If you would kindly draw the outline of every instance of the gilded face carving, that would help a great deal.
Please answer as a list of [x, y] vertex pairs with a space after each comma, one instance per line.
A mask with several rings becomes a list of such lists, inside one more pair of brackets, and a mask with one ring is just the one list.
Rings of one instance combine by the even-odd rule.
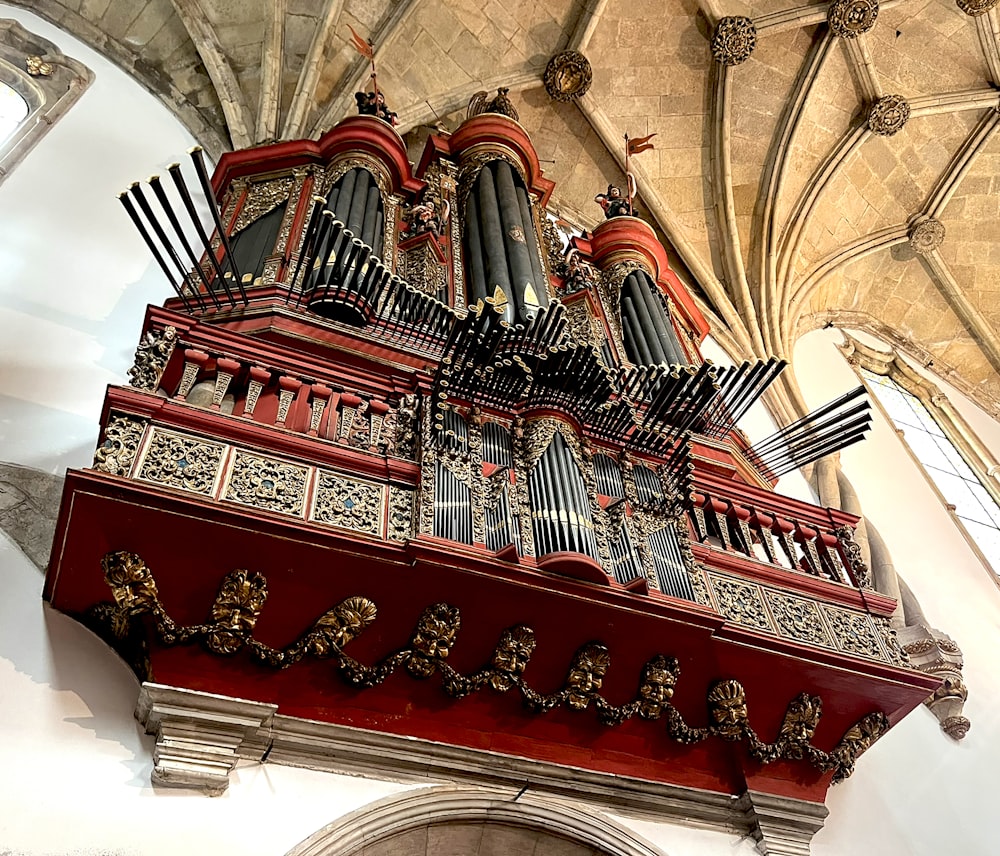
[[577, 652], [566, 681], [567, 695], [567, 703], [572, 709], [583, 710], [588, 706], [593, 695], [599, 691], [602, 685], [603, 679], [610, 664], [610, 655], [608, 649], [601, 643], [593, 642], [587, 644]]
[[707, 696], [712, 727], [719, 736], [731, 740], [740, 739], [747, 725], [748, 717], [744, 688], [737, 680], [725, 680], [715, 683]]
[[210, 622], [214, 626], [206, 638], [206, 643], [213, 652], [221, 654], [232, 654], [239, 650], [251, 634], [267, 596], [266, 580], [261, 574], [244, 570], [236, 570], [227, 575], [224, 579], [211, 611]]
[[155, 581], [149, 569], [138, 555], [123, 551], [106, 555], [102, 561], [106, 581], [111, 589], [113, 597], [119, 609], [131, 615], [136, 615], [152, 611], [156, 608], [158, 601], [158, 592]]
[[789, 742], [802, 744], [811, 741], [817, 728], [822, 710], [822, 700], [818, 697], [811, 697], [806, 693], [802, 693], [789, 704], [780, 732], [780, 738]]
[[341, 649], [367, 628], [375, 619], [377, 611], [374, 603], [366, 598], [356, 596], [347, 599], [322, 616], [315, 624], [309, 643], [309, 651], [317, 657], [326, 657]]
[[675, 658], [658, 655], [645, 664], [639, 691], [639, 715], [646, 719], [655, 719], [662, 714], [664, 705], [668, 703], [673, 694], [679, 672], [679, 666]]
[[516, 678], [520, 677], [527, 665], [536, 645], [534, 632], [523, 624], [505, 630], [501, 636], [492, 658], [491, 664], [495, 670], [490, 679], [491, 688], [500, 692], [505, 692], [513, 686]]
[[460, 615], [458, 609], [445, 603], [437, 603], [425, 609], [419, 621], [411, 643], [416, 656], [410, 658], [406, 668], [416, 677], [427, 677], [434, 673], [436, 667], [435, 660], [443, 660], [447, 658], [454, 643], [460, 624]]

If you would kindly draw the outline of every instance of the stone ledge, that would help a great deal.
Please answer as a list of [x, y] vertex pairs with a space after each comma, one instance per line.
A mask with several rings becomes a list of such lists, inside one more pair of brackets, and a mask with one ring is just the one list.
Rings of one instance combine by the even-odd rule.
[[270, 745], [270, 732], [276, 706], [144, 682], [141, 688], [134, 715], [148, 734], [156, 735], [151, 782], [166, 787], [192, 788], [216, 796], [228, 788], [230, 773], [239, 759], [262, 760]]
[[586, 804], [601, 810], [651, 821], [675, 823], [752, 836], [763, 856], [801, 856], [808, 853], [811, 837], [822, 827], [829, 810], [822, 804], [751, 791], [738, 798], [691, 788], [602, 773], [486, 751], [454, 747], [425, 740], [279, 715], [277, 706], [145, 682], [140, 692], [135, 715], [148, 733], [157, 735], [152, 782], [163, 786], [192, 788], [215, 795], [226, 791], [231, 771], [240, 759], [264, 761], [307, 769], [410, 783], [469, 785], [484, 788], [526, 789], [536, 796]]

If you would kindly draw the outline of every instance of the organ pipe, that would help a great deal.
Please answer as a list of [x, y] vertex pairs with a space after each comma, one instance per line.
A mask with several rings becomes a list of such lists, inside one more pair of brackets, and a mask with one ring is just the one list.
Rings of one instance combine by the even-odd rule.
[[527, 194], [520, 177], [505, 160], [496, 159], [480, 169], [467, 198], [464, 241], [470, 297], [474, 302], [484, 297], [491, 297], [499, 286], [509, 302], [502, 318], [509, 323], [527, 324], [539, 312], [543, 298], [547, 295], [545, 277], [538, 255], [537, 238]]
[[620, 302], [624, 342], [627, 354], [633, 362], [643, 365], [668, 364], [687, 364], [687, 359], [662, 300], [660, 292], [648, 274], [641, 270], [630, 273], [624, 280], [621, 291]]

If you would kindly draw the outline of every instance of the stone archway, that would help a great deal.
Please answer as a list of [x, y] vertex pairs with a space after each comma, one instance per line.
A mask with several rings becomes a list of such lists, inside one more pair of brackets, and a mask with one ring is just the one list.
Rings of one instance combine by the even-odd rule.
[[357, 810], [322, 828], [288, 852], [287, 856], [354, 856], [364, 850], [365, 856], [431, 856], [438, 853], [459, 856], [603, 856], [666, 856], [663, 852], [609, 818], [591, 809], [585, 811], [572, 805], [525, 794], [443, 786], [422, 789], [388, 797]]

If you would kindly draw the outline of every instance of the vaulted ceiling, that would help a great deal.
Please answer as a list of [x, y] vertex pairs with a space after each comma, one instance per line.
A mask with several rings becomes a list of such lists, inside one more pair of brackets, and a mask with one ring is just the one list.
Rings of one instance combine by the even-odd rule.
[[[796, 7], [792, 0], [244, 0], [13, 0], [68, 30], [121, 64], [165, 102], [212, 154], [265, 141], [317, 135], [353, 111], [353, 94], [367, 83], [368, 65], [351, 47], [349, 25], [375, 42], [379, 84], [415, 149], [433, 122], [453, 129], [473, 92], [506, 85], [557, 189], [555, 206], [593, 223], [601, 213], [591, 200], [610, 180], [621, 180], [622, 137], [655, 134], [655, 149], [634, 159], [643, 209], [672, 244], [683, 272], [699, 292], [718, 339], [735, 355], [789, 354], [799, 334], [827, 323], [868, 329], [927, 363], [995, 415], [1000, 415], [1000, 13], [994, 0], [847, 0]], [[594, 70], [590, 92], [571, 104], [551, 100], [540, 79], [550, 57], [567, 49], [583, 52]], [[802, 406], [792, 383], [783, 396], [789, 414]]]

